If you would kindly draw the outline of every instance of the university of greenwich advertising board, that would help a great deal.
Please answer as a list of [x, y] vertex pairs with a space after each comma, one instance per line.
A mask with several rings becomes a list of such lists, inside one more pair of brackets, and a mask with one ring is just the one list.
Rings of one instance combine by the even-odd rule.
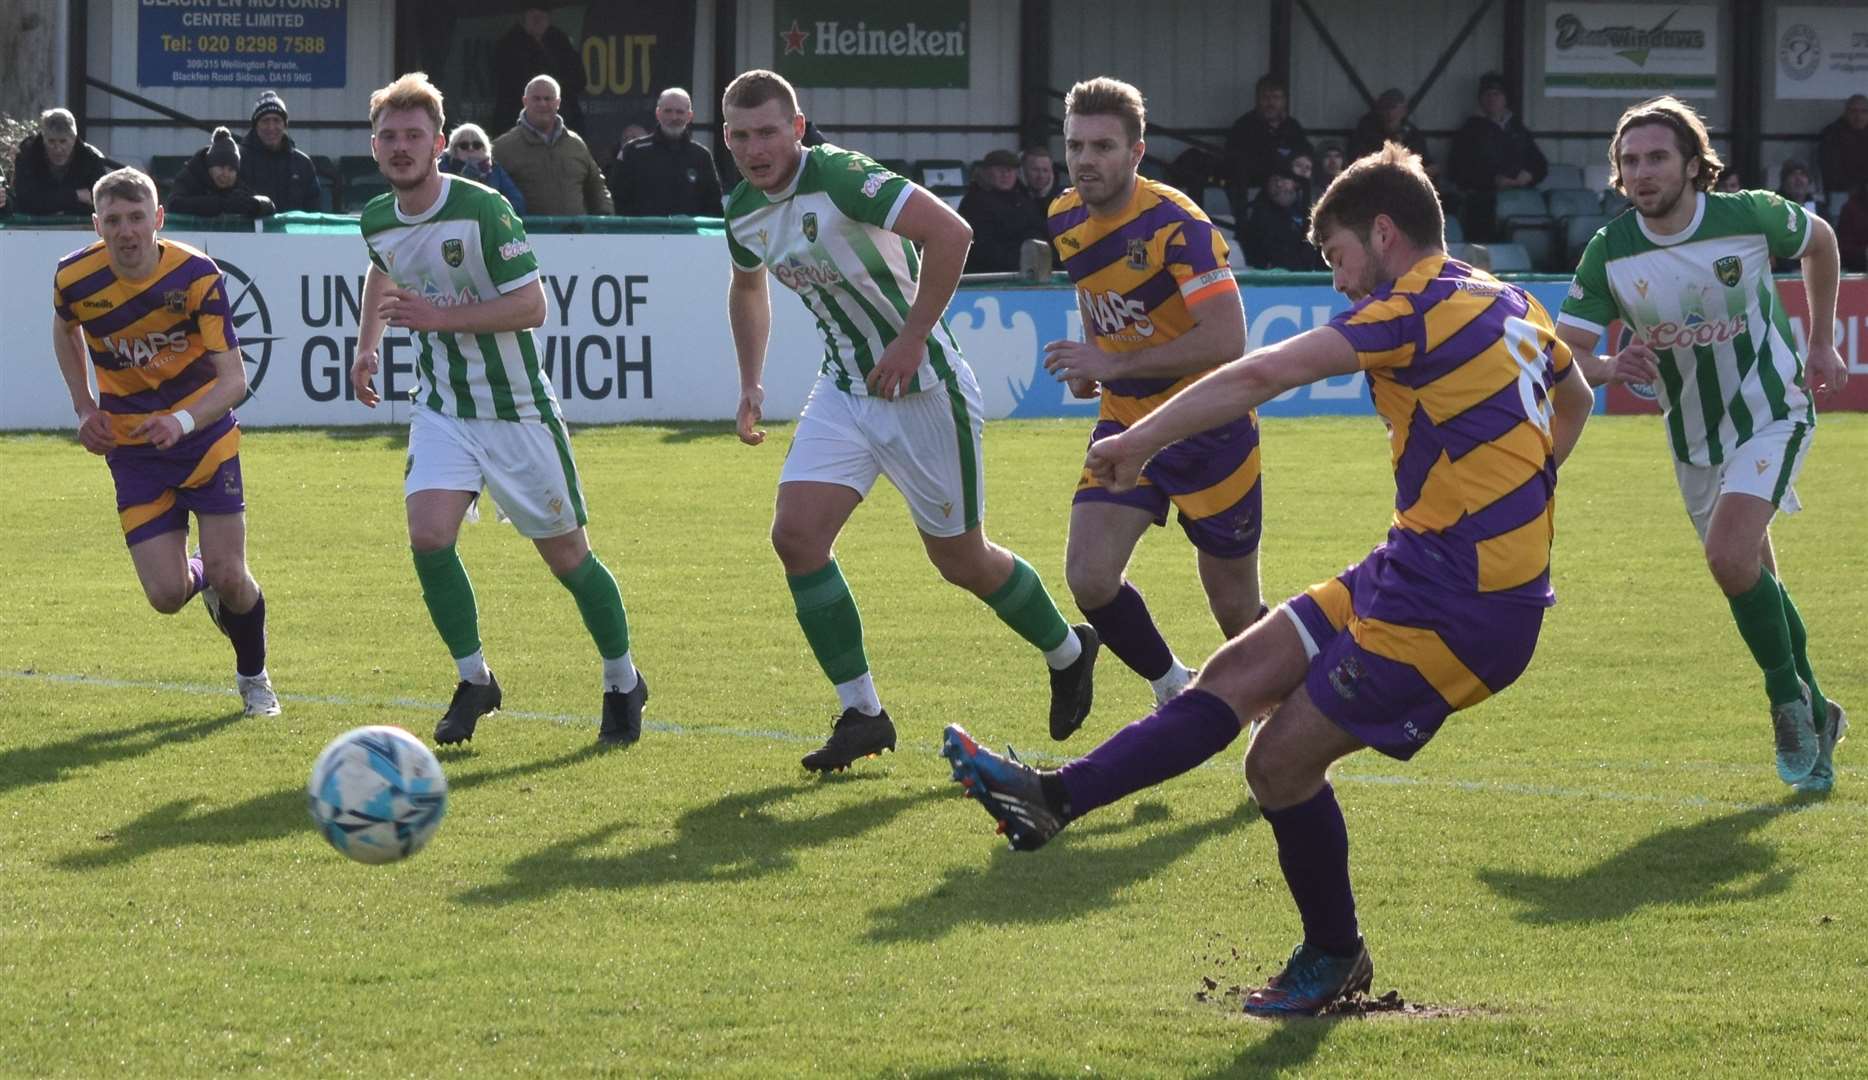
[[[719, 236], [541, 235], [531, 237], [542, 267], [549, 314], [538, 334], [541, 355], [567, 416], [576, 423], [731, 420], [738, 400], [738, 375], [725, 303], [730, 264]], [[238, 412], [248, 427], [279, 425], [336, 426], [406, 421], [417, 347], [405, 333], [386, 334], [378, 386], [388, 400], [374, 411], [357, 403], [348, 375], [354, 354], [365, 260], [360, 239], [338, 236], [174, 232], [170, 236], [206, 250], [222, 265], [253, 396]], [[1060, 417], [1089, 419], [1097, 403], [1072, 399], [1042, 367], [1044, 344], [1062, 338], [1082, 339], [1082, 325], [1073, 289], [1062, 287], [962, 287], [948, 311], [948, 322], [979, 378], [988, 419]], [[0, 324], [20, 328], [22, 345], [0, 363], [0, 429], [70, 429], [74, 420], [49, 342], [51, 280], [57, 260], [92, 239], [85, 232], [0, 229]], [[765, 377], [768, 418], [795, 417], [813, 383], [824, 352], [812, 318], [790, 290], [770, 280], [773, 320]], [[1323, 325], [1349, 305], [1320, 279], [1312, 284], [1245, 282], [1249, 345], [1256, 347]], [[1836, 341], [1855, 376], [1843, 401], [1820, 400], [1818, 408], [1868, 409], [1868, 281], [1853, 277], [1843, 283]], [[1260, 410], [1267, 417], [1371, 414], [1366, 380], [1356, 373], [1292, 390]], [[1800, 342], [1805, 335], [1801, 281], [1779, 281]], [[1550, 310], [1558, 309], [1567, 284], [1559, 280], [1526, 285]]]

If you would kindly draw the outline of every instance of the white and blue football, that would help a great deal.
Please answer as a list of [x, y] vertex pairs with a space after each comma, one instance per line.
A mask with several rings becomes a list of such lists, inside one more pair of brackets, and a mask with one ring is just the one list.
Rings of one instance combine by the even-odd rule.
[[437, 758], [419, 739], [397, 726], [365, 726], [345, 732], [327, 745], [313, 764], [307, 789], [310, 816], [326, 840], [340, 852], [361, 863], [378, 864], [404, 859], [420, 850], [433, 836], [447, 808], [447, 784]]

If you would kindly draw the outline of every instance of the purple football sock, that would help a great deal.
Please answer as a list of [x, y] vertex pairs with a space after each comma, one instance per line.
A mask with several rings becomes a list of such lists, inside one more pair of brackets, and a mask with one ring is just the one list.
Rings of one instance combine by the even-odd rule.
[[1348, 956], [1356, 952], [1358, 936], [1355, 904], [1348, 871], [1348, 840], [1345, 822], [1331, 786], [1326, 782], [1317, 794], [1305, 802], [1279, 810], [1263, 809], [1263, 816], [1274, 832], [1281, 868], [1300, 913], [1306, 943], [1333, 955]]
[[199, 557], [188, 557], [187, 564], [190, 581], [189, 598], [192, 598], [206, 587], [205, 568], [203, 560]]
[[1102, 607], [1084, 612], [1085, 618], [1097, 632], [1103, 644], [1136, 673], [1151, 681], [1167, 674], [1174, 663], [1174, 656], [1152, 619], [1142, 595], [1125, 579], [1113, 601]]
[[1061, 808], [1069, 819], [1190, 770], [1226, 748], [1241, 733], [1238, 717], [1226, 702], [1207, 691], [1190, 689], [1176, 696], [1151, 715], [1125, 726], [1082, 758], [1066, 764], [1056, 773], [1068, 797], [1068, 805]]
[[250, 610], [238, 614], [222, 603], [221, 624], [232, 643], [236, 654], [236, 670], [241, 675], [250, 677], [262, 673], [266, 667], [265, 600], [261, 593]]

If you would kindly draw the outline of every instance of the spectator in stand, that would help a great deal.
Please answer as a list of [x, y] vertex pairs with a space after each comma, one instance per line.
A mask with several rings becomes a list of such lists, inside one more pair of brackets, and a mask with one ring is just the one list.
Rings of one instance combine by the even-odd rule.
[[611, 165], [606, 178], [617, 213], [629, 216], [667, 216], [676, 215], [720, 217], [723, 212], [722, 191], [711, 153], [692, 139], [693, 108], [690, 95], [682, 88], [671, 88], [661, 94], [656, 105], [656, 131], [625, 144], [619, 160]]
[[1248, 189], [1260, 187], [1273, 172], [1288, 170], [1290, 159], [1299, 152], [1310, 153], [1312, 148], [1302, 125], [1288, 114], [1288, 89], [1283, 80], [1267, 74], [1256, 83], [1256, 108], [1238, 118], [1230, 129], [1225, 147], [1233, 206], [1244, 206]]
[[1829, 191], [1852, 191], [1868, 179], [1868, 95], [1856, 94], [1847, 99], [1842, 115], [1824, 128], [1820, 137], [1819, 160], [1824, 188]]
[[1439, 167], [1428, 154], [1426, 137], [1409, 119], [1409, 108], [1406, 94], [1398, 88], [1389, 88], [1378, 97], [1373, 108], [1359, 120], [1349, 142], [1347, 158], [1352, 161], [1380, 150], [1386, 141], [1394, 141], [1419, 155], [1429, 176], [1438, 176]]
[[530, 215], [609, 215], [615, 211], [600, 168], [582, 137], [569, 128], [559, 112], [561, 101], [557, 80], [548, 75], [538, 75], [525, 87], [524, 106], [515, 125], [493, 142], [493, 157], [504, 167], [522, 193]]
[[1726, 167], [1719, 175], [1714, 186], [1715, 191], [1723, 193], [1737, 193], [1746, 189], [1743, 175], [1734, 168]]
[[1018, 154], [999, 148], [988, 153], [983, 160], [980, 179], [968, 188], [957, 210], [972, 227], [974, 236], [963, 268], [968, 273], [1018, 271], [1020, 250], [1025, 240], [1047, 238], [1038, 201], [1018, 184], [1020, 163]]
[[1868, 272], [1868, 180], [1856, 185], [1839, 213], [1836, 230], [1843, 269], [1852, 272]]
[[246, 184], [242, 176], [242, 158], [240, 146], [228, 128], [221, 127], [214, 130], [209, 144], [196, 152], [175, 179], [173, 190], [166, 204], [170, 212], [205, 217], [227, 214], [258, 218], [271, 215], [277, 211], [270, 197], [259, 194]]
[[39, 132], [22, 141], [16, 151], [13, 173], [13, 199], [17, 213], [31, 215], [82, 215], [91, 213], [92, 187], [102, 176], [118, 167], [95, 147], [78, 139], [74, 114], [63, 108], [52, 108], [40, 114]]
[[1309, 211], [1301, 202], [1299, 180], [1287, 170], [1271, 175], [1251, 205], [1244, 229], [1243, 254], [1250, 267], [1301, 271], [1326, 269], [1317, 251], [1308, 241]]
[[1451, 170], [1454, 181], [1466, 195], [1463, 223], [1467, 237], [1476, 242], [1508, 240], [1496, 216], [1496, 193], [1501, 190], [1535, 187], [1549, 172], [1546, 159], [1520, 118], [1512, 112], [1503, 79], [1493, 72], [1481, 77], [1478, 97], [1479, 113], [1468, 119], [1455, 136], [1452, 151]]
[[1297, 205], [1307, 211], [1321, 192], [1321, 187], [1312, 187], [1315, 170], [1313, 155], [1307, 151], [1293, 154], [1288, 166], [1288, 172], [1297, 181]]
[[526, 7], [519, 23], [509, 29], [495, 44], [493, 56], [493, 88], [495, 109], [507, 107], [504, 103], [523, 97], [535, 75], [550, 75], [559, 85], [562, 99], [559, 111], [568, 128], [581, 133], [584, 128], [584, 115], [581, 109], [580, 93], [585, 81], [585, 72], [578, 50], [565, 32], [552, 25], [549, 11], [541, 7]]
[[527, 206], [524, 196], [508, 172], [493, 159], [491, 141], [479, 125], [468, 123], [457, 126], [449, 137], [448, 148], [437, 161], [439, 172], [463, 176], [492, 188], [505, 197], [515, 213], [521, 217], [525, 215]]
[[1318, 196], [1329, 187], [1346, 167], [1348, 162], [1342, 147], [1333, 141], [1320, 144], [1314, 186]]
[[1049, 203], [1064, 192], [1066, 186], [1056, 169], [1054, 160], [1048, 148], [1042, 145], [1032, 145], [1022, 151], [1019, 160], [1019, 186], [1038, 202], [1041, 212], [1048, 213]]
[[260, 94], [251, 116], [251, 128], [242, 141], [240, 182], [256, 193], [268, 197], [279, 211], [317, 211], [321, 209], [321, 184], [310, 156], [299, 150], [287, 132], [289, 116], [283, 100], [276, 92], [268, 90]]
[[1788, 159], [1780, 167], [1780, 177], [1777, 193], [1786, 200], [1802, 207], [1806, 212], [1821, 217], [1823, 212], [1815, 196], [1814, 184], [1807, 165], [1796, 159]]

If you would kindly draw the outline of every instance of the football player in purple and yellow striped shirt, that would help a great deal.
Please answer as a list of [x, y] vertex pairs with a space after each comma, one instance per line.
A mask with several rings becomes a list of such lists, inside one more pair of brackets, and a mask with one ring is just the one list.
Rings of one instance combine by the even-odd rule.
[[[1225, 239], [1195, 204], [1172, 188], [1136, 174], [1144, 149], [1145, 107], [1139, 90], [1115, 79], [1099, 78], [1074, 85], [1066, 101], [1066, 160], [1073, 186], [1052, 202], [1047, 223], [1052, 242], [1076, 289], [1086, 339], [1047, 344], [1045, 366], [1080, 398], [1100, 394], [1101, 408], [1091, 443], [1125, 431], [1209, 371], [1244, 354], [1245, 318]], [[1262, 614], [1257, 563], [1261, 523], [1257, 418], [1250, 409], [1168, 448], [1149, 463], [1136, 486], [1117, 492], [1085, 470], [1074, 495], [1067, 552], [1067, 580], [1078, 605], [1101, 639], [1124, 663], [1150, 682], [1160, 703], [1186, 687], [1193, 674], [1171, 651], [1124, 569], [1149, 525], [1164, 526], [1171, 507], [1194, 548], [1211, 610], [1228, 639], [1242, 632]], [[1061, 741], [1076, 728], [1051, 731]]]
[[[54, 278], [53, 346], [78, 418], [78, 439], [87, 450], [105, 457], [114, 479], [120, 523], [139, 579], [152, 608], [174, 614], [199, 592], [210, 618], [233, 644], [245, 715], [276, 715], [280, 710], [266, 670], [265, 604], [259, 587], [247, 570], [239, 429], [231, 410], [248, 392], [222, 275], [213, 260], [192, 247], [158, 237], [164, 218], [152, 180], [135, 169], [120, 169], [101, 178], [93, 190], [93, 224], [101, 239], [61, 259]], [[187, 546], [189, 511], [193, 511], [201, 528], [201, 555], [190, 556]], [[96, 372], [97, 396], [93, 397], [86, 371], [86, 352]]]
[[1392, 142], [1341, 173], [1313, 210], [1311, 235], [1353, 306], [1329, 324], [1252, 353], [1212, 374], [1124, 433], [1093, 444], [1087, 467], [1110, 490], [1128, 490], [1164, 447], [1241, 415], [1286, 390], [1327, 377], [1365, 371], [1377, 410], [1389, 427], [1397, 498], [1388, 537], [1362, 562], [1296, 597], [1210, 658], [1190, 688], [1062, 770], [1043, 773], [985, 750], [959, 727], [949, 727], [943, 748], [959, 778], [1001, 823], [1016, 849], [1031, 850], [1087, 811], [1191, 769], [1228, 746], [1250, 719], [1273, 709], [1245, 755], [1247, 780], [1278, 845], [1279, 860], [1302, 920], [1303, 938], [1284, 970], [1246, 998], [1246, 1012], [1269, 1016], [1314, 1014], [1369, 985], [1373, 970], [1357, 924], [1344, 819], [1325, 772], [1335, 760], [1366, 747], [1405, 761], [1429, 741], [1448, 716], [1505, 689], [1529, 664], [1552, 592], [1549, 572], [1557, 471], [1579, 438], [1594, 399], [1545, 310], [1525, 292], [1446, 256], [1440, 204], [1417, 156]]

